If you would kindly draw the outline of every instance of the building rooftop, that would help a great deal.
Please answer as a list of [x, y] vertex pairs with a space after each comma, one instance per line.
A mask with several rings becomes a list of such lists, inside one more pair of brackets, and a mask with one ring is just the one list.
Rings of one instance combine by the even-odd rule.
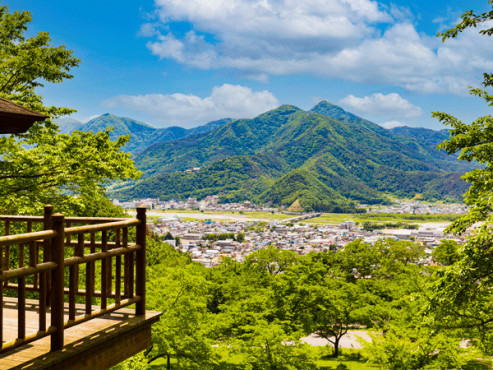
[[25, 132], [37, 121], [43, 121], [49, 117], [2, 98], [0, 98], [0, 134], [8, 134]]

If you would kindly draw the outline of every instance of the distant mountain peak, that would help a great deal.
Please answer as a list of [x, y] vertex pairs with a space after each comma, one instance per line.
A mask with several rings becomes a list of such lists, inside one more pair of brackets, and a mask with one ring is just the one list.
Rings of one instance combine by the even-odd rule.
[[324, 100], [319, 103], [310, 110], [312, 112], [324, 115], [332, 119], [346, 123], [352, 125], [356, 125], [378, 133], [387, 136], [388, 134], [387, 130], [376, 124], [347, 111], [341, 107]]
[[276, 110], [292, 110], [301, 111], [301, 109], [296, 106], [288, 104], [284, 104], [275, 109]]
[[340, 108], [339, 106], [335, 105], [330, 102], [326, 100], [322, 100], [312, 108], [312, 112], [315, 109], [322, 107], [326, 107], [328, 106], [332, 107], [332, 106]]
[[[347, 111], [341, 107], [337, 105], [330, 103], [329, 101], [323, 100], [313, 107], [310, 111], [328, 116], [332, 118], [340, 120], [340, 118], [363, 119]], [[335, 117], [336, 114], [339, 117]]]
[[62, 118], [57, 120], [61, 133], [70, 133], [76, 130], [99, 132], [105, 131], [109, 127], [114, 127], [109, 137], [113, 140], [122, 135], [131, 135], [130, 140], [125, 147], [124, 150], [135, 154], [154, 144], [176, 139], [191, 135], [200, 134], [212, 131], [227, 123], [233, 121], [229, 118], [223, 119], [211, 122], [207, 124], [190, 129], [175, 126], [163, 128], [156, 128], [146, 123], [127, 117], [120, 117], [110, 113], [105, 113], [84, 123], [70, 118]]
[[285, 104], [284, 104], [263, 114], [259, 116], [261, 116], [265, 114], [274, 113], [288, 114], [293, 113], [298, 111], [302, 111], [303, 110], [293, 105]]

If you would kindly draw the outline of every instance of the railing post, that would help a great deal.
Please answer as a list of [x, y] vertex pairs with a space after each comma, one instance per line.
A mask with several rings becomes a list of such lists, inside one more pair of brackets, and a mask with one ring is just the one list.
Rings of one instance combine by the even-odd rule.
[[136, 295], [141, 297], [140, 301], [136, 303], [136, 315], [145, 315], [145, 285], [146, 255], [146, 207], [137, 207], [137, 218], [140, 222], [137, 226], [136, 239], [136, 243], [141, 247], [136, 253]]
[[51, 244], [51, 260], [57, 263], [57, 267], [52, 273], [51, 296], [51, 326], [55, 326], [56, 330], [51, 336], [51, 351], [54, 351], [62, 349], [64, 342], [64, 214], [54, 214], [52, 217], [52, 229], [57, 233]]
[[[39, 313], [46, 315], [44, 307], [50, 305], [50, 289], [47, 290], [46, 287], [51, 287], [51, 281], [50, 274], [44, 273], [40, 273], [39, 278], [40, 300], [44, 299], [44, 305], [40, 305], [40, 307], [43, 306], [43, 311]], [[45, 205], [44, 209], [43, 230], [50, 230], [52, 226], [53, 205]], [[43, 244], [43, 262], [47, 262], [52, 260], [50, 254], [51, 248], [50, 241], [46, 240]], [[33, 251], [36, 255], [34, 258], [34, 266], [38, 263], [39, 256], [37, 255], [38, 251], [35, 246]], [[36, 286], [37, 281], [35, 281], [33, 286]], [[35, 275], [34, 279], [37, 280], [36, 277]]]

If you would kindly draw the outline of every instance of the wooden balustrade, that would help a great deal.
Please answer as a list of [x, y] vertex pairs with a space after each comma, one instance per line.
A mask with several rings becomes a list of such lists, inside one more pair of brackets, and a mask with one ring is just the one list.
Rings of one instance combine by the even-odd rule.
[[[18, 334], [16, 339], [2, 345], [0, 353], [6, 352], [34, 340], [51, 335], [51, 351], [62, 349], [64, 343], [64, 329], [134, 304], [136, 315], [145, 315], [145, 272], [146, 210], [142, 207], [137, 208], [137, 217], [132, 219], [110, 218], [65, 217], [61, 214], [53, 214], [53, 206], [46, 206], [44, 216], [0, 216], [5, 236], [0, 236], [0, 343], [3, 342], [3, 300], [4, 292], [9, 291], [17, 292], [18, 304]], [[26, 333], [26, 299], [29, 295], [39, 301], [39, 315], [38, 330], [33, 333]], [[129, 242], [129, 230], [135, 226], [135, 243]], [[85, 303], [83, 314], [77, 315], [76, 303]], [[64, 316], [64, 302], [68, 302], [68, 321]], [[46, 322], [48, 308], [50, 312], [50, 327]], [[15, 234], [11, 233], [22, 229], [26, 232]], [[87, 224], [82, 226], [72, 226], [77, 224]], [[95, 289], [99, 282], [99, 290]]]

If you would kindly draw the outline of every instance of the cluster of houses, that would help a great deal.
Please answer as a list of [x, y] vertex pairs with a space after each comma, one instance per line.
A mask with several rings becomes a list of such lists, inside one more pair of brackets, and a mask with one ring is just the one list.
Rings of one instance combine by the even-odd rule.
[[[133, 209], [139, 206], [144, 206], [149, 209], [166, 210], [191, 210], [224, 211], [253, 211], [272, 212], [278, 209], [270, 207], [256, 205], [248, 201], [237, 203], [229, 203], [219, 204], [219, 196], [215, 195], [210, 195], [199, 201], [195, 198], [191, 197], [184, 201], [178, 201], [174, 200], [162, 201], [157, 198], [150, 198], [124, 202], [114, 199], [113, 203], [120, 206], [125, 209]], [[468, 209], [466, 205], [457, 203], [453, 204], [426, 203], [418, 201], [401, 201], [399, 200], [390, 206], [384, 207], [378, 207], [366, 205], [360, 205], [359, 207], [364, 208], [370, 213], [410, 214], [463, 214], [467, 213]]]
[[[244, 261], [245, 257], [256, 250], [272, 245], [280, 249], [291, 250], [303, 255], [313, 251], [331, 250], [335, 251], [344, 247], [347, 243], [360, 239], [368, 243], [374, 243], [381, 238], [390, 238], [398, 240], [412, 240], [425, 244], [430, 255], [434, 246], [438, 245], [444, 237], [443, 229], [435, 228], [423, 228], [416, 230], [365, 231], [353, 221], [346, 221], [339, 225], [321, 225], [305, 223], [295, 224], [288, 224], [277, 221], [261, 222], [244, 221], [230, 222], [222, 222], [210, 220], [204, 221], [184, 221], [175, 215], [161, 218], [149, 225], [153, 232], [162, 236], [170, 234], [174, 237], [179, 237], [179, 243], [174, 240], [169, 241], [179, 250], [190, 253], [194, 261], [200, 262], [207, 267], [217, 266], [223, 257], [227, 256], [239, 262]], [[210, 234], [229, 236], [222, 240], [206, 240]], [[451, 235], [446, 235], [447, 239], [453, 239]], [[460, 244], [462, 239], [456, 239]]]
[[469, 210], [465, 204], [449, 204], [425, 203], [418, 201], [407, 202], [405, 201], [397, 201], [391, 206], [380, 208], [373, 208], [368, 206], [367, 211], [370, 213], [379, 213], [408, 214], [464, 214]]
[[240, 203], [234, 203], [218, 204], [219, 197], [216, 194], [211, 196], [208, 196], [199, 201], [195, 198], [190, 197], [185, 201], [175, 201], [177, 200], [162, 201], [157, 198], [150, 198], [126, 202], [121, 202], [114, 198], [113, 203], [120, 206], [125, 209], [133, 209], [139, 206], [144, 206], [149, 209], [168, 210], [172, 209], [183, 210], [197, 210], [220, 211], [252, 211], [271, 212], [276, 210], [273, 208], [255, 205], [248, 201]]

